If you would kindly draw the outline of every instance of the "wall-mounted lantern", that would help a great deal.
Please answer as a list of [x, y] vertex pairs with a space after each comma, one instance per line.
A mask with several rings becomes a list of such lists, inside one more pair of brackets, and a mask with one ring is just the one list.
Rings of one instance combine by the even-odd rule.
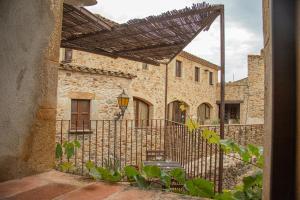
[[121, 111], [118, 114], [117, 112], [116, 119], [117, 120], [118, 120], [123, 117], [128, 106], [129, 100], [129, 96], [125, 93], [124, 89], [123, 92], [117, 97], [118, 105]]

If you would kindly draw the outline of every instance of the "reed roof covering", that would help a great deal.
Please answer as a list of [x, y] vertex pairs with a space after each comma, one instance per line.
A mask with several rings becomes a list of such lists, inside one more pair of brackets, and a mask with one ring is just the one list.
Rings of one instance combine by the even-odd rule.
[[65, 4], [64, 6], [62, 36], [61, 46], [67, 48], [75, 49], [103, 55], [110, 56], [115, 58], [120, 57], [151, 64], [158, 65], [163, 63], [167, 64], [189, 43], [202, 31], [207, 31], [213, 22], [218, 16], [223, 7], [219, 5], [210, 5], [206, 3], [200, 3], [183, 9], [170, 11], [157, 16], [152, 16], [142, 19], [134, 19], [122, 24], [118, 24], [93, 14], [83, 8], [78, 8]]

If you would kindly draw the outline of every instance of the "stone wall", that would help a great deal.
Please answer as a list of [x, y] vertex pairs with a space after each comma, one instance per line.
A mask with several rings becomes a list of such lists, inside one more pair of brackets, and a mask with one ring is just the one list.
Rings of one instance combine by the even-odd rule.
[[[127, 119], [133, 119], [134, 117], [132, 108], [133, 96], [146, 101], [150, 106], [150, 118], [156, 119], [160, 119], [164, 118], [165, 112], [165, 79], [166, 65], [156, 66], [148, 65], [148, 69], [143, 69], [142, 63], [120, 58], [116, 59], [104, 56], [73, 50], [72, 63], [70, 64], [75, 64], [87, 67], [115, 71], [121, 71], [125, 73], [130, 73], [137, 76], [125, 84], [123, 78], [108, 78], [104, 76], [98, 76], [97, 81], [94, 76], [75, 74], [68, 72], [72, 76], [67, 76], [65, 71], [59, 71], [58, 94], [58, 118], [63, 117], [69, 119], [70, 109], [70, 99], [69, 92], [82, 92], [95, 93], [98, 98], [98, 106], [103, 108], [105, 105], [105, 109], [97, 109], [103, 114], [99, 114], [92, 119], [112, 119], [111, 113], [116, 111], [116, 94], [123, 88], [130, 97], [130, 103], [129, 108], [126, 112]], [[168, 103], [177, 100], [183, 101], [187, 103], [189, 107], [188, 111], [190, 116], [197, 117], [197, 107], [204, 102], [210, 104], [212, 108], [212, 120], [217, 119], [216, 97], [217, 73], [217, 69], [190, 60], [182, 55], [178, 55], [168, 66]], [[175, 59], [182, 61], [182, 68], [183, 77], [179, 78], [175, 78]], [[200, 82], [194, 82], [195, 66], [200, 67]], [[214, 85], [209, 85], [208, 75], [209, 70], [214, 73]], [[63, 57], [63, 50], [61, 50], [61, 57]], [[115, 91], [108, 91], [113, 88]], [[94, 88], [98, 88], [96, 92]]]
[[[246, 121], [247, 106], [249, 90], [248, 82], [248, 78], [245, 78], [237, 81], [226, 83], [225, 94], [225, 100], [229, 102], [239, 102], [240, 104], [240, 123], [245, 125]], [[218, 84], [217, 91], [218, 99], [220, 99], [220, 87]]]
[[[264, 99], [265, 69], [263, 52], [262, 50], [261, 55], [248, 55], [248, 77], [237, 81], [226, 83], [225, 88], [225, 101], [230, 102], [235, 102], [240, 104], [240, 124], [264, 124]], [[220, 100], [220, 86], [219, 84], [216, 91], [218, 96], [218, 100]]]
[[[212, 109], [211, 122], [218, 119], [218, 110], [216, 102], [216, 92], [218, 80], [218, 75], [217, 70], [211, 68], [194, 62], [183, 56], [178, 55], [168, 66], [169, 75], [168, 78], [168, 103], [177, 100], [184, 101], [188, 106], [188, 110], [190, 117], [197, 119], [197, 108], [203, 103], [209, 104]], [[176, 60], [182, 61], [182, 77], [175, 77], [175, 64]], [[195, 82], [194, 78], [195, 76], [195, 67], [200, 67], [200, 82]], [[209, 72], [213, 72], [213, 85], [210, 85], [209, 80]], [[210, 121], [207, 121], [208, 124]]]
[[[126, 93], [131, 96], [130, 83], [131, 85], [131, 79], [122, 78], [118, 77], [101, 75], [92, 74], [79, 72], [72, 72], [64, 70], [59, 70], [58, 79], [58, 93], [57, 118], [59, 120], [70, 120], [71, 116], [71, 99], [90, 99], [90, 120], [109, 119], [113, 119], [115, 114], [119, 111], [117, 100], [118, 95], [125, 89]], [[125, 114], [125, 118], [130, 118], [133, 114], [133, 110], [132, 101], [130, 101], [128, 108]]]
[[248, 110], [246, 116], [246, 122], [247, 124], [251, 124], [264, 123], [264, 90], [265, 71], [263, 55], [249, 55], [248, 58], [248, 81], [249, 89]]
[[[121, 78], [115, 79], [107, 83], [105, 81], [100, 84], [94, 81], [94, 84], [98, 84], [98, 88], [107, 87], [106, 84], [111, 84], [119, 85], [124, 88], [126, 92], [130, 97], [130, 105], [133, 101], [133, 97], [137, 97], [144, 100], [153, 106], [153, 110], [151, 118], [164, 118], [164, 90], [165, 71], [163, 67], [150, 65], [148, 70], [142, 69], [142, 63], [120, 58], [116, 59], [104, 56], [78, 51], [73, 50], [73, 56], [72, 63], [82, 65], [88, 67], [108, 70], [115, 71], [121, 71], [125, 73], [130, 73], [136, 75], [137, 77], [125, 86], [120, 84], [120, 82], [125, 82]], [[110, 92], [106, 90], [106, 94], [99, 90], [97, 94], [98, 96], [102, 96], [103, 101], [111, 99], [114, 103], [113, 108], [115, 111], [116, 101], [116, 96], [110, 96]], [[131, 108], [127, 111], [127, 115], [129, 119], [134, 119], [133, 113]], [[82, 77], [76, 80], [81, 84], [81, 82], [85, 82], [84, 77]], [[111, 112], [109, 108], [101, 115], [105, 115], [107, 112]], [[78, 89], [76, 85], [72, 90], [76, 91]], [[100, 77], [104, 80], [107, 79], [104, 75]], [[105, 119], [111, 119], [109, 114]], [[88, 93], [90, 88], [85, 88]], [[64, 82], [59, 82], [59, 88], [62, 83]], [[60, 98], [60, 93], [57, 97]], [[104, 118], [97, 118], [102, 119]]]

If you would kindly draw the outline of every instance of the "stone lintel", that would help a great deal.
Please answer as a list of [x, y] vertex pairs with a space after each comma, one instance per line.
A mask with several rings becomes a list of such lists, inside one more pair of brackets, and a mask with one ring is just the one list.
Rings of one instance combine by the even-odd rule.
[[84, 92], [69, 92], [68, 97], [72, 99], [86, 99], [93, 100], [95, 99], [95, 95], [94, 93]]

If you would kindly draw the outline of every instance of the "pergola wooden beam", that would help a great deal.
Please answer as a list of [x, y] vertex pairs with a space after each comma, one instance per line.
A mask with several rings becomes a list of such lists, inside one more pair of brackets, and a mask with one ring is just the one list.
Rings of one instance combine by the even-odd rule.
[[[152, 16], [142, 19], [137, 19], [131, 20], [124, 24], [115, 24], [109, 31], [106, 26], [101, 29], [95, 29], [92, 25], [86, 24], [73, 27], [75, 33], [72, 33], [67, 26], [68, 30], [64, 36], [64, 30], [61, 45], [62, 47], [73, 48], [94, 53], [109, 54], [137, 61], [158, 65], [162, 63], [168, 63], [193, 39], [202, 31], [208, 30], [211, 24], [219, 14], [220, 5], [211, 5], [204, 3], [195, 4], [191, 7], [180, 10], [175, 10], [156, 16]], [[75, 9], [76, 12], [83, 11], [77, 16], [81, 17], [92, 13], [84, 9], [83, 10]], [[70, 24], [75, 24], [83, 21], [69, 17], [67, 22]], [[100, 27], [104, 24], [97, 23], [95, 19], [102, 21], [100, 17], [95, 17], [94, 22], [98, 24]], [[66, 9], [65, 15], [71, 15]], [[63, 22], [66, 20], [64, 16]], [[74, 23], [70, 22], [72, 19]]]

